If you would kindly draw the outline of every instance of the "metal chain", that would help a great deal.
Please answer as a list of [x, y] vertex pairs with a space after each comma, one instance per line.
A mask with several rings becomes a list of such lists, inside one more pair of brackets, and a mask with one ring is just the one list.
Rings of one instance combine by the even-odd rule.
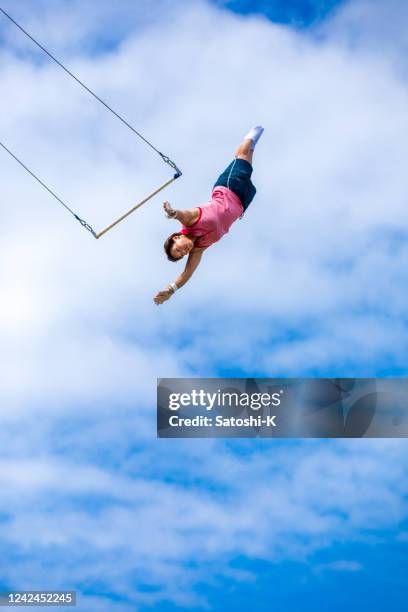
[[44, 47], [30, 34], [9, 15], [4, 9], [0, 7], [0, 11], [6, 17], [22, 32], [49, 57], [80, 85], [97, 100], [108, 110], [134, 133], [156, 152], [160, 155], [164, 162], [171, 166], [177, 173], [177, 178], [182, 174], [174, 162], [167, 156], [162, 153], [148, 140], [130, 124], [119, 114], [113, 109], [83, 82], [76, 76], [61, 62]]
[[[161, 152], [121, 116], [114, 110], [68, 69], [32, 36], [9, 15], [4, 9], [0, 7], [0, 12], [6, 17], [22, 32], [48, 56], [89, 93], [134, 133], [156, 152], [159, 154], [163, 161], [171, 167], [175, 172], [174, 179], [180, 177], [182, 173], [175, 163], [167, 156]], [[78, 222], [96, 238], [99, 237], [90, 224], [80, 217], [58, 196], [33, 172], [13, 153], [0, 141], [0, 146], [10, 155], [64, 207]]]
[[90, 225], [86, 221], [82, 219], [57, 195], [33, 172], [13, 153], [0, 141], [0, 146], [12, 157], [37, 181], [41, 184], [44, 189], [45, 189], [76, 219], [80, 222], [83, 227], [85, 228], [96, 238], [96, 233]]

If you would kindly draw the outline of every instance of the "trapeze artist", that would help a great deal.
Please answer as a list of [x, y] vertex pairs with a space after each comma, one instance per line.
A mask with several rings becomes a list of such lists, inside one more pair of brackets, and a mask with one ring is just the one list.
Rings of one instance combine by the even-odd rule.
[[165, 289], [157, 293], [153, 301], [158, 305], [166, 301], [190, 279], [200, 263], [203, 253], [208, 247], [217, 242], [228, 232], [232, 224], [243, 215], [255, 196], [256, 190], [251, 180], [253, 155], [254, 149], [263, 131], [262, 126], [256, 126], [249, 131], [235, 153], [235, 158], [219, 177], [214, 186], [210, 202], [184, 211], [172, 209], [169, 203], [165, 202], [163, 206], [167, 218], [174, 219], [182, 224], [181, 230], [170, 235], [165, 242], [164, 249], [169, 261], [176, 262], [188, 255], [184, 271]]

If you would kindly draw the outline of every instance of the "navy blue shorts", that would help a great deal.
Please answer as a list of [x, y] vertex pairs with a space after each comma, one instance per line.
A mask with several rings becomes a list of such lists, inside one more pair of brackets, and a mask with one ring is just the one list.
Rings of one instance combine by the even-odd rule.
[[235, 158], [231, 163], [218, 178], [214, 186], [223, 186], [228, 188], [238, 196], [243, 206], [244, 210], [246, 210], [256, 194], [256, 189], [251, 180], [251, 177], [253, 169], [251, 164], [247, 160]]

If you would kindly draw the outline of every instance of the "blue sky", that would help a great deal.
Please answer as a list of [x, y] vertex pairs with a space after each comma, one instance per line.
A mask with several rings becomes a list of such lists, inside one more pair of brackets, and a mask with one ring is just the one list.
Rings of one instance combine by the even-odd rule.
[[323, 19], [334, 9], [341, 4], [342, 0], [295, 0], [288, 2], [283, 2], [280, 0], [259, 0], [254, 2], [250, 0], [214, 0], [216, 4], [243, 15], [254, 14], [264, 15], [273, 22], [288, 24], [295, 27], [310, 27]]
[[[405, 576], [407, 537], [407, 446], [398, 440], [294, 441], [157, 440], [155, 436], [155, 378], [183, 376], [406, 376], [406, 272], [408, 256], [403, 230], [407, 223], [405, 165], [408, 91], [405, 30], [407, 9], [402, 0], [333, 2], [192, 2], [168, 0], [133, 2], [43, 2], [5, 2], [5, 7], [106, 100], [178, 162], [185, 174], [165, 195], [180, 208], [202, 201], [251, 123], [264, 123], [265, 133], [256, 150], [253, 177], [259, 191], [251, 209], [222, 242], [209, 251], [195, 279], [160, 309], [151, 300], [180, 270], [162, 257], [162, 243], [172, 228], [161, 213], [161, 199], [142, 210], [104, 241], [95, 243], [8, 158], [0, 158], [2, 201], [6, 203], [0, 242], [0, 354], [3, 366], [1, 379], [0, 478], [3, 494], [0, 507], [0, 551], [8, 561], [2, 572], [2, 588], [77, 588], [82, 612], [195, 609], [232, 610], [265, 609], [331, 611], [343, 609], [401, 610], [407, 595]], [[168, 175], [166, 167], [56, 70], [39, 59], [2, 21], [0, 50], [1, 128], [3, 140], [89, 221], [101, 226]]]

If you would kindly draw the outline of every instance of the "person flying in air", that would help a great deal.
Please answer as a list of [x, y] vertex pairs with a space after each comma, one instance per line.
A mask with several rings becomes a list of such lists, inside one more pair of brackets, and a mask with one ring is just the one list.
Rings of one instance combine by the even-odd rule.
[[189, 280], [197, 268], [201, 260], [203, 252], [210, 246], [220, 240], [229, 230], [231, 226], [237, 219], [242, 217], [255, 195], [256, 189], [251, 180], [253, 151], [263, 131], [262, 126], [256, 126], [249, 131], [235, 153], [235, 158], [219, 177], [213, 188], [211, 200], [204, 205], [183, 211], [172, 209], [169, 203], [165, 202], [163, 206], [167, 218], [175, 219], [181, 223], [181, 230], [170, 235], [164, 243], [164, 250], [169, 260], [175, 262], [180, 260], [188, 253], [188, 258], [184, 271], [165, 289], [157, 293], [153, 301], [158, 305], [166, 301]]

